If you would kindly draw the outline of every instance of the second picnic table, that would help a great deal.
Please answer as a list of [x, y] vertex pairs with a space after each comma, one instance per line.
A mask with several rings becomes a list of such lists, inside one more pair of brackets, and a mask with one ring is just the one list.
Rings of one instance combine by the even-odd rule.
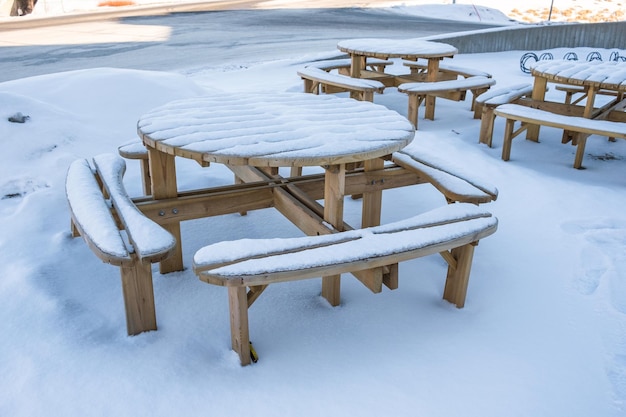
[[[419, 81], [433, 82], [438, 81], [439, 63], [443, 58], [451, 58], [459, 52], [454, 46], [444, 43], [428, 41], [421, 39], [395, 39], [374, 38], [370, 39], [352, 39], [340, 41], [337, 46], [339, 50], [349, 54], [351, 58], [350, 76], [357, 78], [365, 78], [377, 80], [388, 86], [397, 86], [404, 83]], [[412, 61], [422, 58], [427, 60], [426, 77], [417, 78], [411, 74], [399, 75], [394, 75], [366, 69], [366, 61], [368, 57], [381, 59], [400, 58]], [[426, 101], [426, 109], [425, 118], [434, 119], [435, 96], [429, 96]]]

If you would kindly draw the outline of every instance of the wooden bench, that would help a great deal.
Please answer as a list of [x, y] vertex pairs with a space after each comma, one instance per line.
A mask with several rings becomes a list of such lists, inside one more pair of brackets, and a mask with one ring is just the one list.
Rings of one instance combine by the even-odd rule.
[[417, 130], [418, 112], [418, 108], [425, 98], [430, 95], [457, 101], [461, 101], [465, 99], [466, 93], [469, 89], [475, 97], [487, 91], [491, 86], [495, 84], [495, 80], [482, 76], [477, 76], [461, 79], [432, 82], [425, 82], [405, 83], [398, 86], [398, 91], [409, 95], [408, 109], [408, 118]]
[[493, 130], [495, 117], [494, 113], [494, 109], [498, 106], [509, 103], [515, 103], [524, 97], [529, 97], [532, 93], [532, 84], [517, 84], [511, 86], [490, 90], [482, 94], [476, 98], [475, 112], [474, 117], [481, 119], [479, 138], [479, 143], [487, 144], [490, 147], [492, 147]]
[[[350, 76], [351, 60], [350, 58], [339, 58], [336, 59], [317, 61], [312, 62], [306, 65], [306, 67], [314, 67], [329, 72], [336, 69], [340, 74]], [[375, 71], [383, 72], [388, 65], [392, 65], [394, 61], [375, 58], [368, 58], [365, 67]]]
[[[502, 159], [508, 161], [510, 156], [512, 140], [522, 132], [530, 125], [540, 125], [563, 129], [572, 137], [572, 144], [576, 145], [577, 149], [573, 167], [578, 169], [582, 168], [582, 164], [587, 136], [595, 134], [612, 138], [619, 138], [626, 139], [626, 123], [584, 118], [583, 117], [559, 115], [551, 112], [514, 104], [503, 104], [494, 110], [495, 114], [506, 119]], [[515, 121], [521, 122], [521, 126], [515, 130]]]
[[[438, 80], [442, 81], [449, 80], [454, 80], [460, 77], [465, 78], [480, 76], [488, 78], [492, 78], [491, 74], [487, 72], [471, 68], [467, 68], [449, 64], [442, 60], [439, 64], [439, 71]], [[416, 61], [402, 60], [403, 65], [409, 67], [412, 74], [426, 74], [428, 69], [428, 60], [420, 59]], [[475, 112], [475, 100], [477, 96], [472, 90], [472, 97], [471, 110]]]
[[448, 203], [457, 202], [480, 204], [495, 201], [498, 195], [498, 191], [496, 187], [486, 182], [481, 178], [468, 172], [467, 168], [453, 164], [447, 158], [442, 157], [423, 147], [418, 148], [414, 142], [402, 150], [392, 154], [392, 161], [403, 168], [416, 173], [425, 179], [444, 195]]
[[141, 141], [137, 139], [118, 147], [118, 151], [119, 155], [126, 159], [136, 160], [140, 160], [140, 165], [144, 195], [152, 195], [149, 164], [148, 151]]
[[[466, 78], [477, 76], [483, 76], [491, 79], [491, 74], [483, 71], [470, 68], [466, 68], [454, 65], [450, 65], [444, 62], [440, 62], [439, 67], [439, 73], [450, 76], [454, 79], [460, 76]], [[412, 73], [420, 73], [428, 70], [428, 61], [421, 59], [416, 61], [402, 60], [403, 65], [409, 67]]]
[[303, 68], [298, 71], [298, 75], [304, 80], [304, 91], [307, 93], [320, 94], [320, 87], [323, 87], [326, 93], [350, 91], [350, 97], [358, 100], [367, 101], [373, 101], [373, 96], [375, 92], [382, 93], [385, 87], [381, 82], [373, 80], [354, 78], [347, 75], [331, 73], [320, 68], [308, 66]]
[[[398, 287], [398, 263], [404, 261], [437, 253], [441, 254], [449, 266], [443, 294], [443, 298], [460, 308], [464, 306], [474, 249], [479, 240], [494, 233], [497, 228], [497, 219], [478, 207], [470, 204], [451, 204], [409, 219], [381, 226], [332, 234], [286, 239], [247, 239], [215, 243], [198, 250], [194, 257], [194, 270], [201, 280], [210, 284], [228, 287], [232, 349], [238, 353], [242, 366], [250, 363], [250, 350], [248, 320], [248, 309], [269, 284], [328, 276], [338, 276], [343, 273], [370, 270], [377, 289], [381, 290], [383, 283], [392, 290]], [[338, 297], [339, 280], [333, 290]]]
[[104, 154], [94, 157], [95, 173], [86, 159], [75, 160], [70, 166], [66, 178], [66, 194], [71, 213], [73, 236], [81, 235], [91, 250], [104, 262], [120, 267], [121, 278], [126, 317], [127, 331], [129, 335], [157, 329], [152, 281], [152, 263], [159, 262], [169, 256], [176, 246], [176, 240], [171, 234], [142, 214], [135, 206], [125, 191], [122, 179], [125, 169], [125, 162], [118, 155]]

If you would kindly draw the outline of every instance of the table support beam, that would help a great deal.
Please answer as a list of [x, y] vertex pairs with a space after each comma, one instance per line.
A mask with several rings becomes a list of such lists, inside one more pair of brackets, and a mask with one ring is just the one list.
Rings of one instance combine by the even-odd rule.
[[[173, 198], [177, 197], [177, 185], [175, 163], [175, 157], [171, 155], [159, 151], [152, 147], [148, 147], [149, 162], [151, 178], [152, 195], [155, 200]], [[160, 262], [160, 272], [163, 274], [175, 271], [179, 271], [183, 270], [182, 250], [180, 227], [180, 223], [173, 223], [162, 226], [167, 230], [175, 237], [177, 244], [171, 256]]]

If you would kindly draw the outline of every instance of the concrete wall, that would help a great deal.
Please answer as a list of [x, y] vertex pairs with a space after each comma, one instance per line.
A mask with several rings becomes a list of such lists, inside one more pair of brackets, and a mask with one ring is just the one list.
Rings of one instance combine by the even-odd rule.
[[585, 47], [615, 49], [626, 49], [626, 22], [610, 22], [605, 23], [529, 25], [489, 29], [485, 30], [433, 36], [426, 38], [432, 40], [436, 40], [454, 45], [462, 53], [472, 53], [495, 52], [514, 50], [541, 50], [562, 47]]

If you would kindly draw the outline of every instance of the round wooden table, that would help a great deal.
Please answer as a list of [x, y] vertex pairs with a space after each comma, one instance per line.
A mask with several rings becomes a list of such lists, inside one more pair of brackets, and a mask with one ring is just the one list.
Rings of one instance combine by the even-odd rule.
[[[596, 114], [596, 98], [600, 89], [604, 92], [613, 92], [617, 98], [604, 107], [608, 108], [616, 105], [623, 100], [626, 89], [626, 63], [613, 61], [588, 61], [549, 60], [536, 62], [531, 69], [534, 80], [532, 99], [539, 102], [544, 102], [548, 83], [554, 83], [566, 85], [583, 87], [586, 98], [584, 109], [577, 108], [572, 104], [565, 114], [577, 114], [587, 118], [594, 118]], [[539, 133], [539, 126], [529, 126], [526, 138], [537, 142]]]
[[340, 51], [345, 52], [351, 55], [370, 57], [374, 57], [382, 59], [395, 58], [401, 58], [415, 60], [419, 58], [434, 59], [439, 59], [447, 57], [452, 57], [459, 52], [454, 46], [444, 43], [428, 41], [421, 39], [397, 39], [372, 38], [368, 39], [352, 39], [340, 41], [337, 46]]
[[626, 63], [614, 61], [591, 61], [587, 62], [581, 61], [558, 60], [554, 61], [541, 61], [535, 64], [531, 70], [531, 74], [536, 78], [542, 78], [549, 82], [588, 87], [596, 91], [601, 89], [619, 92], [626, 92]]
[[[398, 58], [415, 61], [421, 58], [427, 60], [426, 82], [434, 82], [438, 80], [439, 66], [439, 61], [444, 58], [451, 58], [459, 52], [454, 46], [444, 43], [428, 41], [421, 39], [398, 39], [372, 38], [370, 39], [352, 39], [340, 41], [337, 46], [340, 51], [348, 53], [351, 58], [350, 76], [357, 78], [371, 78], [376, 79], [377, 74], [369, 74], [365, 70], [367, 57], [383, 59]], [[425, 104], [425, 118], [434, 119], [435, 105], [435, 96], [427, 96]]]
[[[366, 171], [382, 169], [384, 162], [381, 158], [403, 148], [412, 141], [414, 134], [413, 126], [407, 119], [396, 112], [377, 104], [329, 95], [317, 95], [298, 93], [266, 94], [228, 94], [224, 93], [175, 101], [156, 108], [141, 116], [138, 122], [138, 133], [148, 150], [153, 200], [177, 198], [175, 156], [193, 159], [206, 166], [213, 162], [227, 164], [242, 181], [256, 181], [255, 177], [260, 171], [255, 168], [282, 167], [323, 166], [325, 170], [323, 220], [337, 230], [343, 230], [343, 200], [345, 192], [346, 163], [363, 163]], [[363, 195], [363, 225], [368, 226], [379, 222], [382, 190]], [[170, 266], [161, 264], [161, 272], [182, 269], [182, 254], [178, 244], [178, 254], [169, 259]], [[293, 221], [300, 215], [301, 206], [293, 205], [281, 212]], [[180, 227], [178, 223], [167, 224], [169, 230], [180, 241]], [[327, 230], [309, 229], [309, 233], [331, 232]]]

